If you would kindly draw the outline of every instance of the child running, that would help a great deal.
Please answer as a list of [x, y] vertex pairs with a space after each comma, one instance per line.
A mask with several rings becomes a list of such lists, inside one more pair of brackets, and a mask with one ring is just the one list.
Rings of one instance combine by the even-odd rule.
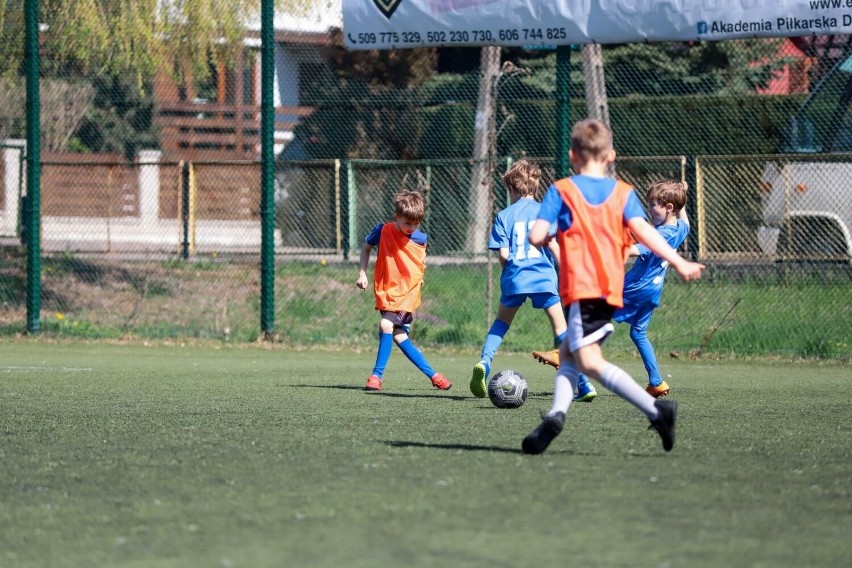
[[[669, 262], [656, 255], [647, 247], [637, 243], [631, 249], [630, 255], [638, 257], [625, 276], [624, 287], [624, 306], [615, 312], [613, 321], [629, 323], [630, 337], [639, 351], [650, 380], [645, 390], [656, 399], [670, 394], [670, 387], [662, 378], [652, 344], [647, 337], [647, 329], [654, 310], [659, 306]], [[677, 249], [687, 238], [690, 228], [685, 209], [687, 185], [668, 178], [654, 183], [647, 189], [647, 201], [651, 221], [661, 235], [673, 249]]]
[[383, 387], [383, 374], [390, 357], [394, 342], [406, 357], [431, 380], [432, 385], [441, 390], [449, 390], [453, 384], [443, 374], [435, 372], [422, 354], [410, 340], [409, 334], [414, 312], [421, 305], [421, 289], [423, 282], [427, 244], [427, 235], [418, 229], [425, 215], [425, 201], [422, 193], [415, 191], [403, 191], [394, 197], [394, 221], [377, 225], [366, 238], [360, 257], [359, 274], [356, 284], [362, 291], [368, 287], [367, 269], [372, 247], [378, 247], [374, 271], [374, 292], [376, 300], [376, 309], [382, 314], [379, 326], [379, 342], [375, 366], [366, 383], [365, 391], [380, 391]]
[[[527, 235], [539, 212], [540, 204], [535, 198], [540, 186], [541, 170], [536, 164], [525, 159], [518, 159], [501, 178], [508, 189], [511, 204], [498, 213], [494, 222], [488, 247], [499, 252], [499, 259], [502, 269], [500, 282], [501, 296], [496, 318], [489, 330], [482, 350], [480, 361], [474, 366], [470, 386], [471, 393], [480, 399], [487, 396], [486, 384], [493, 359], [519, 308], [530, 298], [533, 308], [544, 310], [551, 324], [555, 346], [559, 345], [567, 334], [567, 328], [559, 297], [554, 259], [559, 257], [558, 245], [552, 239], [549, 244], [550, 250], [541, 251], [529, 243]], [[591, 401], [597, 394], [591, 382], [583, 375], [577, 387], [577, 400]]]
[[547, 191], [536, 221], [529, 233], [529, 241], [535, 246], [545, 246], [551, 237], [551, 226], [558, 225], [560, 293], [568, 325], [568, 334], [560, 347], [560, 366], [556, 374], [552, 406], [537, 427], [522, 440], [522, 450], [528, 454], [541, 454], [561, 432], [581, 373], [585, 373], [644, 413], [661, 438], [663, 449], [670, 452], [675, 443], [677, 402], [653, 398], [623, 370], [603, 358], [601, 344], [614, 329], [611, 319], [616, 309], [623, 306], [624, 264], [632, 243], [630, 234], [673, 267], [685, 281], [699, 279], [704, 266], [682, 258], [646, 220], [642, 207], [632, 187], [606, 176], [606, 169], [615, 159], [612, 134], [609, 128], [600, 120], [588, 119], [573, 125], [569, 160], [578, 175], [556, 181]]
[[[630, 336], [641, 356], [649, 378], [646, 391], [656, 398], [668, 395], [671, 389], [660, 373], [653, 347], [647, 337], [647, 330], [653, 312], [659, 305], [667, 269], [669, 263], [656, 255], [643, 245], [635, 243], [630, 250], [630, 256], [638, 257], [625, 276], [623, 296], [624, 306], [616, 311], [613, 318], [617, 322], [627, 322], [630, 326]], [[672, 248], [677, 249], [686, 239], [690, 230], [689, 221], [685, 211], [687, 185], [670, 179], [666, 179], [653, 183], [647, 191], [648, 206], [652, 223]], [[532, 352], [535, 360], [559, 368], [559, 349], [545, 352]]]

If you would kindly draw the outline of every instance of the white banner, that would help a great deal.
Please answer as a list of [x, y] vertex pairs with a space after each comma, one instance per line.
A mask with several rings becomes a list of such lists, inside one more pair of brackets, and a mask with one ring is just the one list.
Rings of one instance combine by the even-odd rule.
[[721, 40], [743, 38], [799, 36], [852, 33], [852, 0], [453, 0], [343, 0], [343, 28], [347, 49], [386, 49], [431, 46], [483, 46], [487, 45], [541, 47], [572, 44], [598, 43], [602, 44], [653, 41]]

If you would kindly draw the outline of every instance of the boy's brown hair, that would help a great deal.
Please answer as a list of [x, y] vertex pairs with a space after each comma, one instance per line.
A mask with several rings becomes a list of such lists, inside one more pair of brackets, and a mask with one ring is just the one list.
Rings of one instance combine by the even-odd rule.
[[395, 217], [403, 217], [412, 222], [421, 223], [425, 216], [425, 200], [422, 192], [409, 190], [398, 193], [394, 196]]
[[508, 189], [513, 193], [522, 197], [531, 196], [535, 196], [539, 188], [541, 176], [541, 170], [539, 166], [529, 160], [523, 159], [519, 159], [503, 174], [502, 180]]
[[600, 120], [594, 119], [585, 119], [575, 124], [572, 129], [571, 134], [571, 150], [576, 157], [584, 160], [595, 159], [601, 160], [606, 158], [609, 153], [614, 150], [613, 145], [613, 137], [612, 132], [608, 126]]
[[649, 204], [652, 200], [663, 205], [670, 203], [673, 205], [673, 212], [677, 213], [685, 206], [687, 190], [685, 184], [672, 179], [662, 179], [651, 184], [648, 189], [646, 194]]

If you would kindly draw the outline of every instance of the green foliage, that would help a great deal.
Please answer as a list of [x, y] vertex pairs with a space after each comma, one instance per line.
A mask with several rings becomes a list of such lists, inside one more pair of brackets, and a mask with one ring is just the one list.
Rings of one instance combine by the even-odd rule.
[[15, 76], [22, 63], [25, 29], [23, 5], [25, 0], [3, 0], [0, 4], [0, 35], [2, 39], [0, 43], [0, 76]]
[[[772, 152], [777, 148], [786, 122], [803, 99], [799, 96], [776, 98], [756, 95], [790, 60], [777, 55], [782, 41], [761, 39], [724, 42], [629, 44], [603, 47], [610, 114], [620, 152], [625, 155], [715, 154]], [[468, 157], [473, 146], [473, 128], [479, 82], [477, 73], [462, 75], [426, 73], [432, 52], [413, 49], [407, 56], [419, 63], [398, 78], [387, 65], [395, 60], [390, 52], [357, 55], [359, 65], [339, 57], [331, 61], [339, 76], [337, 88], [332, 87], [323, 72], [308, 80], [322, 82], [322, 106], [296, 130], [296, 142], [287, 159], [344, 157], [394, 159]], [[555, 53], [514, 51], [506, 54], [517, 59], [517, 65], [532, 71], [528, 76], [501, 76], [497, 93], [498, 155], [552, 155], [555, 147]], [[585, 116], [584, 81], [578, 54], [572, 55], [571, 122]], [[376, 72], [371, 76], [364, 70], [371, 68]], [[333, 124], [335, 137], [328, 136]]]
[[475, 107], [470, 104], [461, 104], [443, 105], [424, 109], [423, 113], [426, 123], [423, 136], [419, 142], [419, 151], [423, 159], [465, 158], [470, 156], [473, 145], [473, 130], [470, 126], [474, 121]]
[[[44, 34], [45, 47], [51, 54], [51, 65], [76, 65], [86, 74], [128, 74], [141, 84], [167, 61], [180, 61], [179, 72], [197, 78], [206, 78], [209, 73], [209, 54], [216, 53], [228, 57], [241, 45], [246, 23], [257, 19], [261, 0], [244, 0], [225, 2], [218, 0], [183, 0], [179, 2], [152, 0], [40, 0], [39, 21], [47, 25], [48, 32]], [[0, 5], [0, 25], [4, 40], [0, 46], [0, 74], [16, 71], [22, 62], [23, 0], [4, 0]], [[298, 0], [275, 0], [275, 5], [289, 14], [300, 15], [323, 7]]]
[[622, 155], [665, 155], [740, 154], [749, 155], [775, 152], [789, 117], [801, 106], [803, 95], [773, 97], [769, 96], [721, 97], [694, 96], [686, 97], [633, 97], [610, 101], [610, 111], [617, 151]]
[[[602, 46], [607, 93], [610, 99], [634, 96], [712, 95], [717, 96], [754, 94], [757, 89], [765, 87], [791, 60], [777, 55], [784, 39], [753, 39], [718, 42], [692, 42], [688, 43], [666, 42], [623, 44]], [[518, 64], [530, 69], [533, 74], [520, 80], [525, 84], [552, 99], [556, 89], [556, 53], [522, 52], [518, 56]], [[574, 96], [582, 96], [586, 87], [579, 52], [572, 55], [571, 91]]]
[[756, 89], [766, 87], [769, 82], [791, 59], [777, 56], [784, 39], [752, 39], [731, 41], [682, 43], [638, 43], [604, 47], [602, 51], [606, 72], [607, 92], [612, 99], [635, 95], [654, 96], [687, 95], [742, 95], [753, 94]]
[[126, 75], [99, 75], [90, 79], [96, 90], [96, 96], [77, 132], [77, 137], [83, 148], [94, 153], [102, 152], [123, 154], [128, 160], [132, 160], [140, 149], [159, 147], [159, 142], [153, 125], [154, 103], [149, 90], [141, 88]]
[[421, 86], [432, 76], [437, 60], [436, 48], [351, 51], [344, 48], [343, 31], [334, 28], [331, 32], [331, 41], [334, 46], [329, 52], [329, 60], [343, 81], [357, 81], [370, 86], [371, 91], [379, 91], [389, 88], [409, 88]]

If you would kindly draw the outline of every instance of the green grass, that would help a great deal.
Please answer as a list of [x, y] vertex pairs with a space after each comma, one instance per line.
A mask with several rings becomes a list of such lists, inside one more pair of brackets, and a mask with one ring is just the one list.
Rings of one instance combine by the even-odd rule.
[[[45, 260], [41, 331], [50, 336], [84, 339], [130, 337], [154, 339], [171, 338], [219, 339], [227, 343], [254, 342], [260, 334], [260, 289], [256, 263], [205, 258], [197, 262], [165, 261], [122, 262], [65, 255]], [[673, 274], [668, 278], [660, 307], [655, 312], [647, 334], [661, 356], [676, 352], [684, 356], [695, 350], [717, 357], [763, 356], [852, 362], [852, 271], [784, 273], [771, 267], [725, 267], [711, 265], [700, 283], [683, 283]], [[274, 300], [274, 336], [285, 344], [305, 346], [322, 345], [338, 348], [356, 348], [374, 342], [378, 320], [371, 291], [358, 290], [356, 262], [286, 261], [277, 264]], [[442, 264], [436, 261], [427, 268], [422, 305], [417, 311], [414, 334], [418, 343], [429, 348], [480, 349], [499, 303], [499, 263], [492, 264], [491, 294], [489, 299], [487, 269], [484, 264]], [[14, 258], [19, 268], [13, 270], [9, 257], [0, 255], [0, 265], [10, 264], [0, 282], [0, 337], [24, 332], [26, 317], [23, 260]], [[524, 352], [551, 346], [552, 336], [545, 314], [526, 305], [518, 314], [503, 345], [503, 350]], [[608, 342], [609, 351], [628, 358], [636, 354], [624, 324]]]
[[[532, 395], [520, 410], [498, 410], [468, 394], [467, 383], [477, 352], [426, 352], [430, 362], [457, 382], [450, 392], [439, 392], [396, 352], [391, 360], [383, 393], [368, 394], [360, 390], [373, 362], [373, 344], [359, 352], [298, 351], [252, 347], [102, 345], [36, 341], [0, 342], [0, 564], [5, 567], [55, 566], [166, 567], [209, 566], [414, 567], [547, 566], [832, 567], [846, 564], [852, 552], [848, 532], [852, 515], [852, 407], [848, 406], [849, 367], [832, 364], [663, 361], [663, 369], [682, 408], [675, 451], [666, 453], [640, 413], [610, 393], [572, 407], [564, 432], [543, 456], [524, 456], [519, 441], [539, 422], [539, 411], [549, 407], [552, 372], [525, 355], [498, 355], [497, 368], [515, 368], [527, 375]], [[626, 360], [622, 366], [642, 380], [639, 360]]]

